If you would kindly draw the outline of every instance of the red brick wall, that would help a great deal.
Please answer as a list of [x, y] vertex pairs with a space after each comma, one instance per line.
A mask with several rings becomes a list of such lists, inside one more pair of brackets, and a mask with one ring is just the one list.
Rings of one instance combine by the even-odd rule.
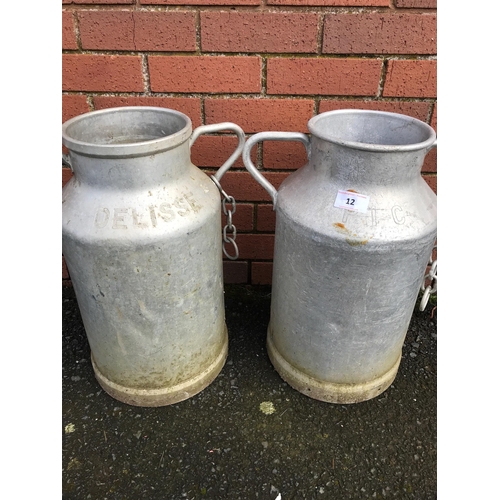
[[[314, 114], [340, 108], [379, 109], [407, 114], [427, 122], [437, 130], [436, 35], [437, 0], [186, 0], [62, 0], [62, 49], [63, 121], [87, 111], [122, 105], [156, 105], [183, 111], [190, 117], [194, 126], [229, 121], [239, 124], [247, 135], [270, 130], [307, 132], [306, 124]], [[224, 261], [225, 282], [231, 283], [270, 284], [271, 278], [275, 220], [268, 194], [247, 173], [240, 159], [222, 180], [222, 185], [238, 202], [234, 222], [238, 229], [239, 261]], [[305, 163], [305, 153], [301, 144], [268, 142], [255, 148], [254, 160], [276, 188], [290, 172]], [[213, 172], [230, 154], [236, 143], [235, 138], [222, 135], [201, 137], [193, 146], [192, 161], [208, 173]], [[425, 179], [435, 191], [437, 186], [436, 149], [427, 156], [422, 172]], [[63, 186], [72, 173], [63, 167]], [[63, 261], [63, 282], [70, 280]]]

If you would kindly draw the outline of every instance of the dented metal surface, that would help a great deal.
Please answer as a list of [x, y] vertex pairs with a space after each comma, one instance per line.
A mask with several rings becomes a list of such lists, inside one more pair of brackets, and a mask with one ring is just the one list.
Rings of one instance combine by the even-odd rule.
[[222, 369], [227, 353], [227, 332], [225, 324], [223, 294], [220, 194], [211, 179], [190, 162], [190, 146], [200, 134], [226, 129], [236, 132], [240, 140], [238, 148], [217, 174], [219, 179], [239, 155], [244, 142], [244, 132], [237, 126], [229, 123], [200, 127], [193, 132], [190, 119], [182, 113], [162, 108], [126, 107], [93, 112], [75, 118], [63, 124], [63, 142], [69, 149], [73, 176], [63, 189], [63, 251], [75, 291], [91, 350], [93, 367], [98, 381], [109, 394], [125, 403], [141, 406], [160, 406], [184, 400], [206, 387]]
[[[272, 289], [271, 315], [267, 343], [269, 356], [281, 377], [298, 390], [316, 399], [337, 403], [352, 403], [370, 399], [387, 389], [397, 374], [403, 342], [436, 237], [436, 195], [422, 178], [420, 172], [425, 156], [436, 143], [435, 131], [425, 123], [404, 115], [374, 111], [342, 110], [320, 114], [309, 121], [310, 139], [304, 134], [280, 132], [265, 132], [254, 135], [248, 140], [243, 152], [244, 165], [271, 195], [277, 212]], [[263, 140], [301, 140], [308, 152], [308, 163], [288, 177], [276, 192], [251, 162], [250, 153], [252, 146]], [[359, 196], [369, 200], [364, 211], [355, 211], [335, 204], [339, 192], [348, 193], [350, 205]]]

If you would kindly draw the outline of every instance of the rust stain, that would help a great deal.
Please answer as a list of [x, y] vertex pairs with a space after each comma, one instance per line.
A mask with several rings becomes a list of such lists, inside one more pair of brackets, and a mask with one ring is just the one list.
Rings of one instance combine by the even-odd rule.
[[373, 236], [365, 239], [360, 239], [362, 238], [345, 227], [344, 223], [333, 223], [332, 225], [342, 234], [346, 235], [346, 241], [349, 245], [354, 246], [366, 245]]
[[349, 189], [345, 191], [349, 192], [358, 193], [357, 191], [352, 189]]
[[368, 239], [362, 240], [353, 240], [346, 238], [346, 242], [350, 245], [353, 246], [357, 246], [366, 245], [368, 241]]

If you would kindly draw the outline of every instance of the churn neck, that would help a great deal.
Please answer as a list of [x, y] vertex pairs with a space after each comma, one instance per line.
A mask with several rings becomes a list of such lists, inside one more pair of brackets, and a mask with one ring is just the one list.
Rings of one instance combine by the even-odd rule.
[[180, 112], [164, 108], [132, 106], [106, 109], [83, 114], [64, 122], [62, 130], [62, 142], [69, 150], [72, 169], [80, 181], [102, 186], [111, 185], [124, 188], [161, 182], [165, 183], [169, 180], [184, 175], [187, 166], [190, 162], [188, 140], [192, 132], [192, 125], [189, 117]]
[[425, 156], [436, 143], [436, 134], [428, 124], [409, 116], [389, 112], [345, 109], [323, 113], [312, 118], [307, 125], [311, 134], [311, 164], [315, 170], [329, 176], [333, 176], [352, 181], [382, 184], [403, 182], [419, 176]]

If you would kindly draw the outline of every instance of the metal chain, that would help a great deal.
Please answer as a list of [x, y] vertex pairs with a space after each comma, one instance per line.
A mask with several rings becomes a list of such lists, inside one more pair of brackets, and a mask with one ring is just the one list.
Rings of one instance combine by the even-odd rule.
[[[230, 196], [225, 192], [217, 179], [213, 175], [210, 177], [219, 190], [223, 198], [221, 202], [223, 212], [226, 216], [226, 224], [223, 229], [223, 251], [226, 257], [231, 260], [236, 260], [239, 256], [239, 250], [236, 243], [236, 238], [237, 232], [235, 227], [232, 222], [232, 216], [236, 211], [236, 203], [234, 197]], [[236, 255], [229, 255], [225, 247], [226, 242], [232, 244]], [[232, 207], [228, 209], [227, 204], [228, 204]], [[228, 235], [228, 231], [232, 234]]]
[[[424, 311], [427, 305], [430, 295], [437, 293], [437, 259], [432, 261], [432, 254], [429, 260], [429, 264], [431, 267], [429, 273], [425, 275], [420, 289], [424, 292], [420, 303], [419, 310]], [[426, 282], [430, 279], [430, 285], [426, 286]]]

